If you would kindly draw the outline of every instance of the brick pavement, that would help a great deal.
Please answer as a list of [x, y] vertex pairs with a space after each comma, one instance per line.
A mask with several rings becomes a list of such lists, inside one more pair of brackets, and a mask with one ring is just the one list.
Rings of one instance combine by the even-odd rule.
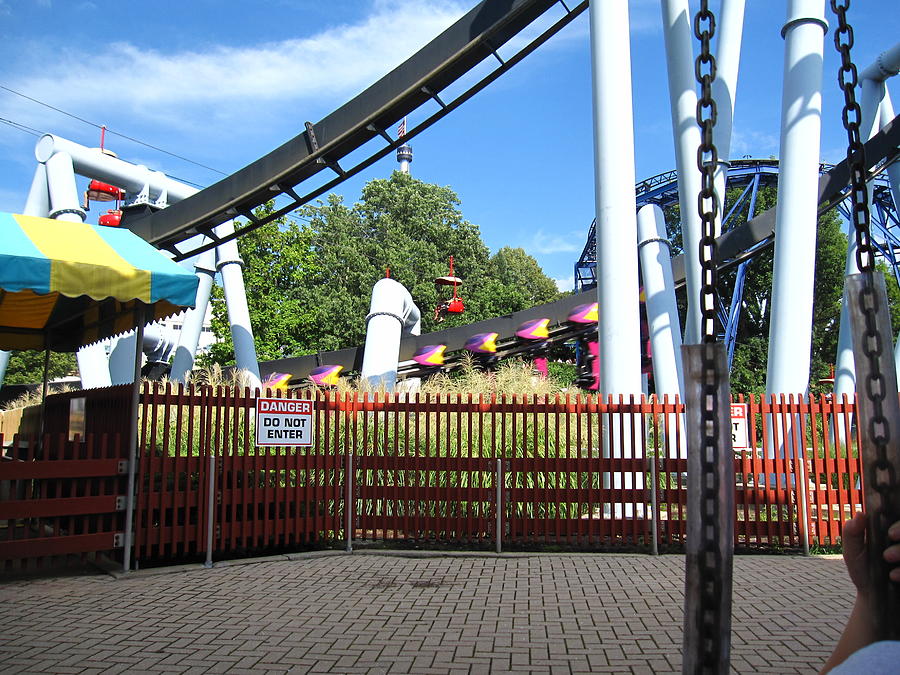
[[[114, 673], [118, 672], [263, 673], [680, 673], [683, 560], [682, 556], [572, 555], [413, 558], [358, 554], [270, 561], [154, 575], [139, 573], [120, 580], [106, 575], [9, 581], [0, 585], [0, 673]], [[736, 557], [732, 652], [734, 673], [815, 673], [830, 652], [850, 608], [849, 584], [841, 560], [782, 556]]]

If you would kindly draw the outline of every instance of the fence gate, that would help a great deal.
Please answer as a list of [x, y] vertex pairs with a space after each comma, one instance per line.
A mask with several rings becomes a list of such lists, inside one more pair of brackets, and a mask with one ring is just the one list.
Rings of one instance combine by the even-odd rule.
[[0, 467], [0, 569], [9, 571], [45, 567], [88, 554], [113, 553], [123, 545], [125, 503], [127, 490], [127, 446], [121, 435], [89, 435], [83, 439], [76, 435], [71, 441], [66, 434], [47, 434], [42, 439], [14, 436], [11, 445], [5, 446]]

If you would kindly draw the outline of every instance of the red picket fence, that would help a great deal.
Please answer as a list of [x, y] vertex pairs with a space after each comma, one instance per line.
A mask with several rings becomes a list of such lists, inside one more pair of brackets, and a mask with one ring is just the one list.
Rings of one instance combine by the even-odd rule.
[[[686, 533], [686, 464], [680, 402], [599, 400], [595, 397], [457, 396], [359, 395], [304, 391], [315, 407], [313, 445], [307, 448], [255, 447], [255, 399], [248, 394], [205, 388], [174, 389], [157, 385], [144, 393], [134, 558], [149, 561], [210, 553], [221, 556], [332, 544], [350, 537], [354, 542], [441, 543], [493, 548], [499, 538], [506, 549], [553, 545], [586, 550], [631, 547], [681, 547]], [[821, 399], [739, 400], [748, 406], [748, 450], [735, 451], [735, 545], [742, 548], [777, 549], [838, 542], [841, 522], [863, 504], [851, 403]], [[211, 539], [207, 505], [213, 495]]]
[[[306, 391], [299, 394], [314, 404], [310, 447], [258, 447], [255, 442], [255, 397], [225, 388], [147, 385], [142, 392], [135, 490], [133, 556], [137, 564], [229, 557], [352, 543], [443, 544], [480, 548], [537, 548], [550, 546], [581, 550], [681, 548], [686, 535], [686, 455], [681, 403], [676, 400], [599, 400], [595, 397], [369, 395]], [[862, 506], [862, 476], [851, 402], [820, 398], [739, 399], [748, 411], [746, 449], [735, 449], [735, 546], [765, 550], [836, 544], [842, 521]], [[97, 436], [69, 441], [72, 429], [44, 441], [43, 455], [36, 444], [16, 441], [0, 463], [0, 564], [54, 555], [116, 550], [123, 534], [127, 435]], [[85, 429], [97, 430], [107, 421], [118, 431], [128, 419], [127, 388], [77, 393], [87, 398]], [[47, 407], [63, 422], [73, 393]]]
[[220, 555], [308, 546], [322, 540], [333, 540], [341, 537], [343, 504], [341, 455], [329, 446], [331, 417], [325, 407], [318, 409], [316, 443], [312, 448], [295, 449], [256, 447], [253, 439], [252, 418], [256, 400], [247, 393], [235, 393], [226, 388], [177, 388], [168, 385], [144, 390], [135, 521], [135, 560], [182, 559], [211, 551]]
[[14, 436], [10, 445], [5, 446], [0, 467], [0, 571], [19, 571], [52, 566], [102, 552], [113, 553], [123, 545], [127, 482], [127, 462], [123, 459], [127, 451], [121, 435], [88, 435], [84, 440], [77, 436], [70, 440], [67, 434], [47, 434], [41, 439]]

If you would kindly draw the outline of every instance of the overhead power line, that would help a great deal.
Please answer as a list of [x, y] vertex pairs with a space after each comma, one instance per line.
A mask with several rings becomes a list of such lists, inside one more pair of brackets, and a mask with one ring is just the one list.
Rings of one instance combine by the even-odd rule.
[[38, 130], [23, 124], [4, 118], [0, 118], [0, 122], [19, 130], [34, 136], [41, 136], [44, 132]]
[[[107, 127], [106, 132], [140, 145], [189, 163], [225, 176], [229, 174], [213, 167], [209, 166], [143, 141], [111, 129]], [[40, 100], [0, 84], [0, 88], [8, 92], [86, 124], [99, 129], [104, 128], [103, 126]]]

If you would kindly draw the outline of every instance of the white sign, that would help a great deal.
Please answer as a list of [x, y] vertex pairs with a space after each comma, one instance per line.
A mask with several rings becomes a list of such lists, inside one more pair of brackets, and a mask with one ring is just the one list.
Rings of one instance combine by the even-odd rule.
[[736, 404], [731, 403], [731, 431], [732, 435], [733, 449], [737, 450], [748, 449], [749, 447], [748, 424], [747, 420], [748, 416], [748, 406], [745, 402]]
[[313, 407], [312, 402], [308, 400], [273, 398], [258, 398], [256, 404], [256, 445], [261, 446], [312, 446]]

